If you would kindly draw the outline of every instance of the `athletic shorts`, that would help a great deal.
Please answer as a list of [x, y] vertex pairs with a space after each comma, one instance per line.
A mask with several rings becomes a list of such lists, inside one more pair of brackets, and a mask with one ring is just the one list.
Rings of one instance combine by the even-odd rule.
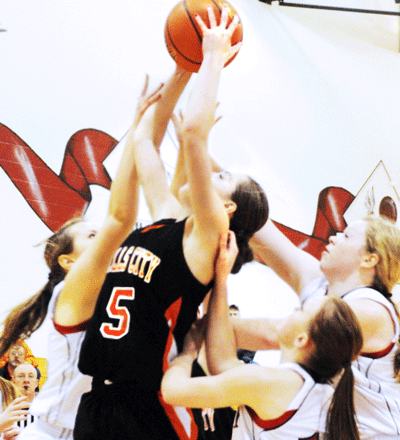
[[81, 399], [77, 414], [74, 432], [74, 440], [180, 440], [169, 419], [160, 400], [158, 391], [129, 386], [126, 382], [116, 385], [112, 384], [103, 386], [83, 395]]

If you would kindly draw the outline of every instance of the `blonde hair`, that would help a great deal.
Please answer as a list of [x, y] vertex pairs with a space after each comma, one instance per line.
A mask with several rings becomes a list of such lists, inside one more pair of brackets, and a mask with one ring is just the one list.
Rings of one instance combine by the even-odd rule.
[[[365, 220], [367, 224], [366, 231], [366, 248], [368, 252], [377, 254], [379, 258], [373, 283], [371, 287], [383, 294], [393, 305], [398, 319], [400, 318], [398, 309], [391, 299], [391, 293], [395, 285], [399, 282], [400, 276], [400, 231], [393, 222], [387, 219], [372, 217], [367, 217]], [[398, 348], [395, 355], [394, 362], [394, 376], [399, 383], [400, 381], [400, 341], [397, 341]]]
[[376, 273], [372, 287], [381, 292], [384, 296], [389, 297], [394, 287], [400, 280], [400, 231], [392, 221], [381, 218], [371, 217], [367, 217], [365, 220], [367, 224], [365, 236], [366, 236], [366, 248], [368, 252], [378, 254], [379, 260], [376, 266]]
[[4, 411], [16, 398], [20, 396], [20, 393], [16, 386], [11, 382], [1, 377], [0, 378], [0, 390], [2, 398], [2, 411]]

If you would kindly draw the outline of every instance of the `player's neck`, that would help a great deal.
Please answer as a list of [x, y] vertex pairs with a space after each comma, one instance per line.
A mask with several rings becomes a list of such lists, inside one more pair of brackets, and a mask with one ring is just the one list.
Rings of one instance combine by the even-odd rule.
[[357, 288], [367, 286], [371, 284], [368, 281], [359, 276], [355, 275], [344, 279], [329, 280], [328, 293], [329, 295], [333, 295], [340, 298], [351, 291]]

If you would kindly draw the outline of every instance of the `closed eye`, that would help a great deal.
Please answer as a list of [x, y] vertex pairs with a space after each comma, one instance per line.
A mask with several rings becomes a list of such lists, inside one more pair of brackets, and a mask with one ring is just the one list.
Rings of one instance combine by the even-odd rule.
[[219, 176], [222, 179], [226, 178], [230, 178], [231, 177], [231, 173], [227, 171], [224, 171], [220, 173]]

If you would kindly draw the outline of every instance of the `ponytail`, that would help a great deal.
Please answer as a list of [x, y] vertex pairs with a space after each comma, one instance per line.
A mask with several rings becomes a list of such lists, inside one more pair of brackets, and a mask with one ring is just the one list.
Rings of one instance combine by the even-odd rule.
[[329, 409], [326, 421], [326, 430], [324, 440], [358, 440], [360, 439], [355, 417], [354, 398], [354, 377], [350, 362], [346, 362], [344, 368], [344, 370], [338, 384], [336, 385]]
[[326, 297], [325, 303], [310, 323], [309, 333], [314, 346], [307, 360], [307, 366], [314, 372], [318, 383], [328, 383], [339, 374], [342, 374], [336, 387], [328, 412], [326, 423], [326, 433], [325, 440], [359, 440], [359, 435], [356, 423], [354, 404], [354, 378], [351, 363], [357, 356], [361, 350], [363, 343], [363, 339], [360, 325], [356, 316], [348, 304], [341, 299], [334, 297]]
[[32, 333], [38, 329], [42, 324], [47, 314], [49, 303], [55, 286], [59, 281], [55, 283], [50, 279], [47, 284], [37, 293], [24, 302], [12, 309], [3, 323], [4, 328], [0, 340], [0, 358], [7, 352], [10, 347], [20, 339], [26, 339], [30, 337]]
[[253, 261], [254, 257], [253, 253], [249, 245], [249, 241], [253, 234], [263, 227], [268, 219], [269, 211], [269, 207], [267, 197], [261, 186], [249, 177], [248, 179], [240, 183], [231, 196], [232, 201], [236, 203], [236, 209], [230, 220], [230, 228], [235, 234], [239, 252], [231, 272], [234, 274], [238, 272], [243, 264]]
[[3, 331], [0, 338], [0, 358], [7, 352], [11, 345], [15, 343], [19, 339], [26, 339], [41, 326], [48, 312], [48, 306], [54, 290], [55, 286], [65, 278], [66, 272], [59, 264], [58, 257], [63, 254], [70, 254], [73, 250], [73, 238], [68, 231], [69, 227], [81, 221], [79, 218], [74, 218], [66, 223], [46, 241], [44, 256], [47, 265], [50, 269], [49, 278], [45, 286], [37, 293], [10, 311], [3, 324]]
[[236, 232], [236, 240], [239, 251], [232, 269], [230, 273], [234, 274], [238, 273], [243, 265], [254, 260], [254, 255], [252, 249], [250, 248], [249, 241], [250, 237], [247, 235], [240, 232]]

